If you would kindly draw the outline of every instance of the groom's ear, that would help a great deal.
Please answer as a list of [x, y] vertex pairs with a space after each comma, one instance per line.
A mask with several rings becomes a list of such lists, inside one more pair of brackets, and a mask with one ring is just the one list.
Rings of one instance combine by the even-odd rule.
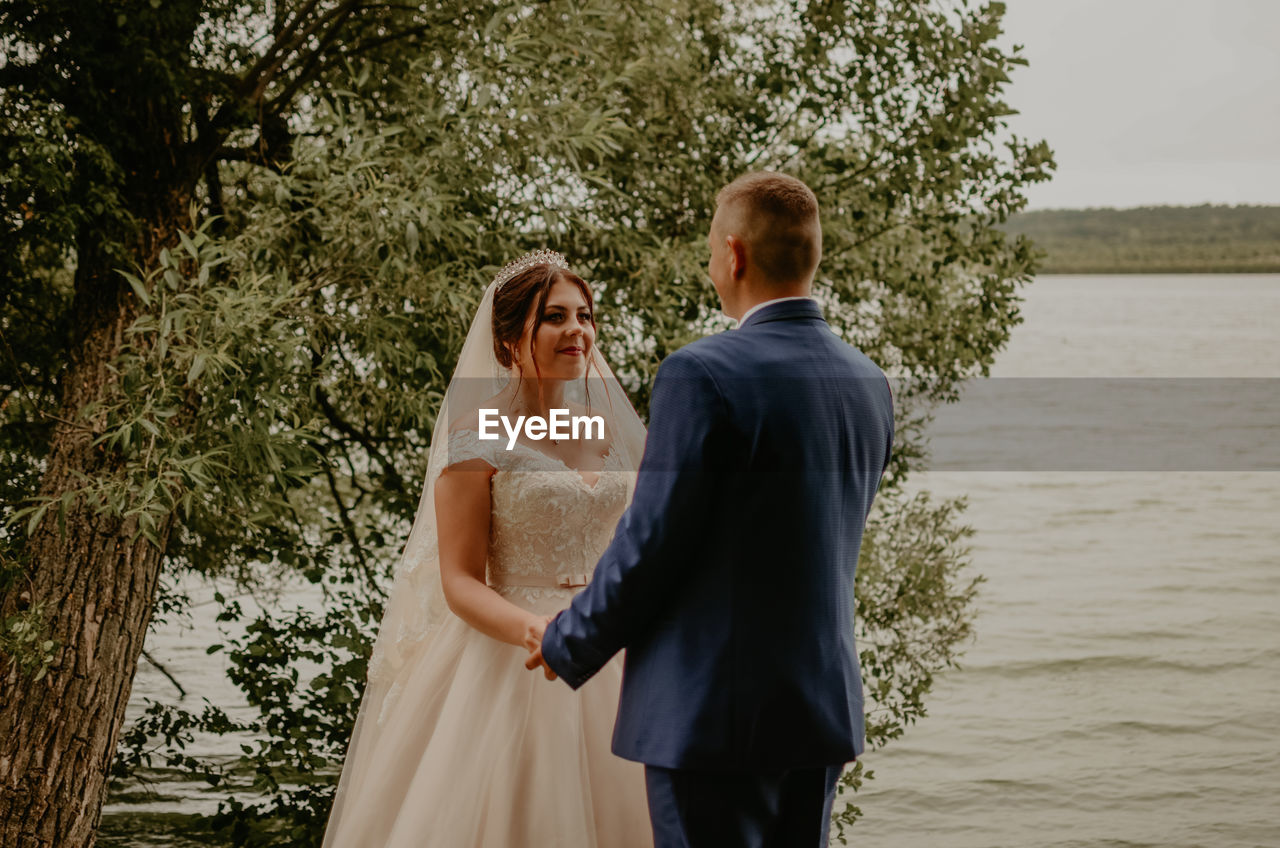
[[728, 251], [729, 267], [730, 274], [733, 279], [739, 279], [745, 274], [747, 265], [747, 251], [745, 242], [736, 236], [731, 234], [726, 236], [726, 246]]

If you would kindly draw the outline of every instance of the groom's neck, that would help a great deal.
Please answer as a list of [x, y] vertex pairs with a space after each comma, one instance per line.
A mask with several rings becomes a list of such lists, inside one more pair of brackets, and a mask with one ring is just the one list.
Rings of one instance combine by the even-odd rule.
[[772, 300], [789, 297], [811, 297], [812, 285], [810, 280], [798, 283], [780, 284], [770, 282], [749, 284], [744, 281], [740, 295], [732, 306], [736, 315], [724, 310], [730, 317], [739, 320], [754, 307]]

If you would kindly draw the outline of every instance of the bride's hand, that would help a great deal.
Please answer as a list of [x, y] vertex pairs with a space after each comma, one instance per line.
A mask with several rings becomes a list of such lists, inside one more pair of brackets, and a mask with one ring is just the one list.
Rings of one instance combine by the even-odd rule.
[[532, 670], [541, 665], [547, 680], [555, 680], [558, 676], [545, 662], [542, 656], [541, 646], [544, 633], [553, 616], [531, 616], [527, 622], [523, 641], [525, 646], [530, 652], [530, 656], [526, 661], [526, 668]]

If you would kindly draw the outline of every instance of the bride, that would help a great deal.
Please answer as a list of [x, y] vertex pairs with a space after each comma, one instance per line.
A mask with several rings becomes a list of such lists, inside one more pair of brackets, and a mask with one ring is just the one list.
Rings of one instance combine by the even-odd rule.
[[[588, 579], [630, 497], [646, 432], [596, 346], [592, 292], [557, 253], [538, 250], [505, 267], [485, 291], [437, 419], [422, 498], [399, 565], [370, 663], [368, 680], [326, 830], [324, 848], [454, 848], [526, 846], [577, 848], [652, 846], [642, 764], [617, 759], [609, 749], [621, 682], [620, 656], [577, 692], [525, 671], [526, 645], [539, 641], [547, 618], [565, 607]], [[603, 419], [604, 438], [538, 438], [531, 427], [512, 438], [501, 423], [481, 437], [483, 409], [490, 418], [549, 417], [556, 408]]]

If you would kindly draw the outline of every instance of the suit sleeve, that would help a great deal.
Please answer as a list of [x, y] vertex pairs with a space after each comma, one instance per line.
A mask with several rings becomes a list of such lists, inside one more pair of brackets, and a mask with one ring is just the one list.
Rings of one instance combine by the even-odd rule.
[[885, 451], [885, 458], [882, 470], [882, 476], [887, 472], [893, 456], [893, 446], [896, 435], [895, 428], [894, 401], [892, 385], [886, 374], [885, 376], [886, 385], [888, 388], [888, 397], [887, 406], [888, 410], [887, 423], [887, 437]]
[[621, 518], [612, 541], [600, 559], [591, 582], [548, 627], [543, 638], [543, 657], [551, 668], [573, 688], [579, 688], [613, 656], [637, 637], [660, 613], [687, 568], [697, 566], [689, 554], [713, 493], [714, 473], [709, 465], [713, 435], [725, 421], [724, 399], [709, 372], [695, 355], [683, 349], [665, 359], [656, 376], [650, 409], [650, 425], [632, 502]]

